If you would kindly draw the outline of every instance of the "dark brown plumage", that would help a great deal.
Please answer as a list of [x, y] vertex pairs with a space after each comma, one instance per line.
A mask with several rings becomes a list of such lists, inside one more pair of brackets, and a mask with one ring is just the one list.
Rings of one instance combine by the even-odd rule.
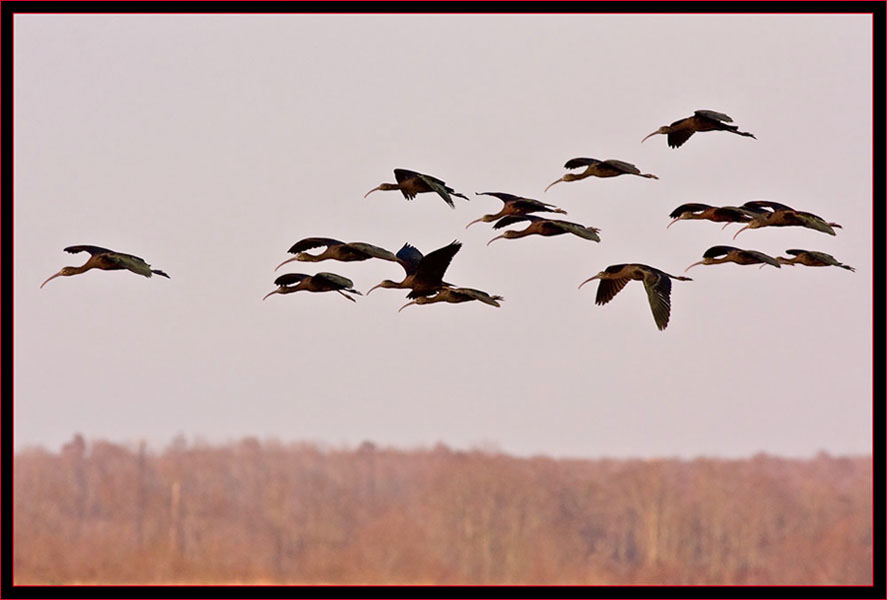
[[357, 302], [354, 298], [342, 292], [347, 292], [351, 294], [362, 295], [359, 291], [353, 289], [353, 282], [347, 278], [333, 273], [321, 272], [313, 276], [300, 273], [292, 273], [281, 275], [273, 281], [279, 288], [270, 292], [263, 297], [263, 301], [269, 296], [275, 294], [287, 294], [299, 291], [320, 292], [334, 291], [353, 302]]
[[397, 183], [383, 183], [366, 193], [364, 197], [377, 190], [399, 190], [407, 200], [412, 200], [418, 193], [436, 192], [452, 208], [456, 208], [451, 196], [456, 196], [469, 200], [466, 196], [456, 192], [444, 182], [436, 177], [405, 169], [394, 169], [395, 178]]
[[670, 316], [670, 303], [671, 279], [686, 281], [692, 281], [689, 277], [671, 275], [659, 269], [642, 264], [635, 263], [619, 264], [609, 266], [603, 271], [581, 283], [578, 288], [593, 280], [600, 279], [595, 301], [597, 305], [603, 305], [609, 302], [630, 280], [640, 280], [644, 283], [654, 320], [659, 330], [663, 330], [667, 327]]
[[444, 286], [431, 296], [421, 296], [401, 307], [398, 312], [411, 305], [420, 305], [440, 302], [455, 303], [461, 303], [471, 301], [479, 301], [492, 306], [496, 307], [500, 306], [499, 302], [504, 300], [503, 296], [495, 295], [491, 295], [485, 292], [471, 288]]
[[601, 242], [598, 234], [600, 230], [593, 227], [589, 227], [576, 223], [555, 219], [545, 218], [533, 215], [516, 215], [503, 217], [492, 226], [495, 230], [528, 220], [531, 224], [523, 230], [510, 230], [488, 241], [487, 245], [498, 239], [513, 239], [533, 235], [538, 235], [546, 237], [555, 236], [569, 233], [592, 241]]
[[504, 203], [503, 207], [498, 213], [485, 215], [467, 224], [466, 229], [476, 222], [491, 222], [506, 216], [515, 216], [524, 215], [535, 212], [549, 212], [553, 213], [568, 214], [565, 210], [559, 208], [554, 205], [535, 200], [501, 192], [488, 192], [484, 193], [476, 193], [476, 195], [488, 195], [496, 197]]
[[626, 174], [635, 175], [646, 178], [659, 179], [656, 175], [649, 173], [643, 173], [633, 164], [614, 159], [601, 160], [593, 158], [578, 157], [568, 160], [563, 167], [570, 169], [574, 169], [582, 167], [586, 167], [584, 171], [577, 173], [568, 173], [548, 185], [544, 191], [559, 182], [566, 182], [579, 180], [594, 176], [604, 178], [617, 176]]
[[404, 269], [406, 276], [402, 281], [385, 280], [368, 290], [367, 296], [376, 288], [403, 289], [411, 289], [408, 298], [416, 298], [433, 294], [445, 286], [451, 285], [441, 280], [453, 257], [460, 249], [462, 245], [459, 241], [454, 241], [448, 245], [433, 251], [424, 256], [419, 250], [407, 243], [396, 254], [397, 261]]
[[652, 133], [643, 138], [642, 142], [655, 134], [666, 134], [668, 147], [675, 148], [681, 147], [695, 132], [716, 131], [727, 131], [739, 135], [756, 139], [752, 133], [739, 131], [737, 126], [727, 124], [733, 121], [727, 114], [709, 110], [696, 110], [692, 116], [675, 121], [669, 125], [661, 127]]
[[836, 266], [850, 271], [855, 273], [855, 268], [837, 261], [832, 255], [823, 252], [797, 249], [790, 249], [785, 252], [794, 258], [778, 257], [775, 259], [782, 264], [794, 265], [798, 264], [815, 267], [830, 266]]
[[167, 274], [161, 270], [151, 269], [149, 264], [139, 257], [129, 254], [123, 253], [92, 245], [77, 245], [64, 248], [64, 251], [71, 253], [87, 252], [91, 255], [87, 262], [79, 267], [66, 266], [43, 282], [41, 288], [52, 279], [61, 276], [70, 276], [80, 274], [92, 269], [109, 270], [127, 270], [146, 277], [150, 277], [154, 274], [169, 278]]
[[732, 262], [740, 265], [761, 264], [762, 266], [768, 264], [780, 268], [780, 264], [777, 259], [766, 254], [755, 250], [747, 250], [725, 245], [719, 245], [709, 248], [703, 255], [703, 260], [697, 262], [692, 264], [685, 269], [685, 272], [694, 266], [699, 265], [703, 265], [720, 264], [728, 262]]
[[[294, 261], [317, 262], [330, 259], [346, 262], [361, 261], [376, 258], [392, 261], [396, 261], [396, 255], [387, 250], [364, 242], [356, 242], [346, 243], [332, 238], [310, 237], [297, 242], [287, 251], [295, 256], [284, 261], [276, 267], [275, 271], [285, 264]], [[325, 246], [325, 251], [317, 255], [308, 254], [305, 250]]]

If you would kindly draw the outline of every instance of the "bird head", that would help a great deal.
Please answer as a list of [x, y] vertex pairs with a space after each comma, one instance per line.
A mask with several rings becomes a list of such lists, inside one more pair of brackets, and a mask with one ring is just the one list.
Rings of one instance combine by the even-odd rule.
[[389, 280], [386, 279], [369, 289], [366, 293], [367, 296], [374, 290], [378, 288], [386, 288], [390, 289], [395, 288], [400, 288], [402, 287], [400, 283]]
[[77, 272], [75, 267], [66, 266], [62, 268], [59, 272], [53, 275], [47, 279], [40, 285], [41, 290], [43, 286], [51, 280], [57, 277], [62, 276], [69, 276], [74, 274]]
[[281, 267], [286, 264], [293, 261], [302, 261], [307, 260], [303, 257], [307, 255], [303, 252], [300, 252], [295, 256], [284, 261], [277, 266], [274, 270], [277, 271]]
[[376, 191], [382, 191], [397, 190], [401, 187], [397, 184], [383, 183], [378, 186], [372, 189], [365, 194], [364, 197], [365, 198], [370, 194]]
[[506, 231], [501, 235], [497, 236], [488, 241], [486, 245], [488, 246], [494, 241], [498, 239], [512, 239], [520, 236], [518, 231]]
[[658, 134], [664, 134], [668, 133], [667, 128], [668, 130], [668, 126], [662, 126], [655, 131], [649, 134], [642, 139], [642, 143], [647, 139], [652, 136]]

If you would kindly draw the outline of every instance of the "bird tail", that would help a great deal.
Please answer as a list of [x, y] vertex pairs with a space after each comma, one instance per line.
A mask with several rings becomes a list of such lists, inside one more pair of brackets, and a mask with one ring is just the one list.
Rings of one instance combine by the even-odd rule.
[[167, 274], [161, 270], [158, 270], [152, 269], [151, 272], [158, 275], [168, 278], [170, 278], [168, 274]]

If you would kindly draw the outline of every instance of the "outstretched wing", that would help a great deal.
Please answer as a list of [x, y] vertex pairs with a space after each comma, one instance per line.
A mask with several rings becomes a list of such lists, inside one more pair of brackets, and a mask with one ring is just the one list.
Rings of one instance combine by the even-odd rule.
[[762, 252], [754, 250], [744, 250], [743, 252], [753, 257], [759, 261], [763, 263], [769, 264], [781, 269], [781, 264], [774, 258]]
[[620, 160], [614, 159], [609, 159], [604, 161], [604, 164], [608, 165], [615, 168], [624, 173], [629, 174], [634, 174], [639, 175], [640, 171], [634, 164], [628, 163]]
[[733, 122], [732, 118], [725, 114], [716, 111], [701, 109], [702, 110], [697, 110], [693, 113], [699, 117], [715, 120], [717, 121], [729, 123]]
[[582, 167], [586, 167], [592, 165], [597, 164], [601, 162], [600, 160], [594, 158], [582, 157], [578, 157], [569, 160], [564, 164], [564, 168], [569, 169], [573, 169]]
[[756, 212], [760, 209], [769, 209], [775, 211], [794, 211], [794, 209], [784, 204], [766, 200], [756, 200], [754, 201], [749, 201], [743, 204], [742, 207], [751, 209]]
[[297, 242], [287, 251], [294, 254], [317, 247], [323, 246], [327, 247], [344, 244], [342, 242], [333, 238], [317, 237], [308, 237]]
[[414, 273], [420, 262], [425, 256], [416, 248], [408, 243], [405, 243], [403, 247], [396, 253], [395, 257], [397, 261], [404, 269], [408, 276]]
[[688, 212], [693, 213], [701, 212], [711, 207], [710, 205], [699, 203], [687, 203], [679, 206], [672, 211], [668, 216], [672, 218], [678, 218], [683, 214]]
[[[684, 144], [693, 134], [695, 130], [689, 129], [682, 129], [667, 134], [667, 145], [673, 148], [677, 148]], [[681, 122], [679, 121], [674, 124]]]
[[370, 244], [362, 242], [354, 242], [346, 244], [347, 248], [354, 251], [359, 254], [367, 256], [371, 258], [377, 258], [392, 261], [396, 261], [397, 257], [391, 252], [383, 248]]
[[297, 285], [310, 276], [306, 274], [300, 273], [288, 273], [277, 277], [274, 281], [274, 285], [282, 286]]
[[414, 281], [419, 287], [426, 285], [441, 285], [443, 276], [449, 265], [453, 257], [461, 248], [462, 244], [458, 241], [454, 241], [448, 245], [431, 252], [420, 261], [416, 269]]
[[741, 249], [732, 246], [724, 245], [719, 245], [708, 248], [703, 255], [703, 258], [716, 258], [727, 254], [732, 251], [740, 251]]
[[488, 192], [480, 193], [476, 192], [476, 195], [488, 195], [493, 196], [505, 203], [518, 201], [524, 198], [508, 193], [500, 192]]
[[110, 253], [114, 252], [113, 250], [91, 245], [75, 245], [64, 248], [64, 251], [75, 254], [82, 252], [87, 252], [92, 255]]
[[670, 303], [671, 281], [668, 276], [655, 270], [646, 270], [643, 281], [648, 297], [653, 316], [659, 330], [664, 330], [667, 326], [670, 315]]
[[587, 227], [576, 223], [553, 219], [548, 221], [553, 225], [565, 231], [586, 239], [600, 242], [600, 239], [598, 235], [599, 229], [591, 227]]
[[313, 276], [313, 279], [325, 284], [331, 289], [338, 289], [348, 291], [362, 295], [354, 289], [352, 280], [337, 274], [326, 272], [320, 272]]
[[534, 222], [543, 220], [544, 218], [533, 215], [508, 215], [495, 222], [492, 226], [493, 229], [501, 229], [508, 226], [526, 221]]

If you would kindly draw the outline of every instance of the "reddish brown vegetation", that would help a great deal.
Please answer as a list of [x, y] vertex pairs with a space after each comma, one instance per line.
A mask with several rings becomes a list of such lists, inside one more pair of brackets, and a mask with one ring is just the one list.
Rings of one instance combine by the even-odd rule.
[[431, 450], [394, 451], [367, 444], [356, 450], [325, 450], [306, 444], [285, 445], [254, 440], [214, 447], [175, 442], [160, 455], [100, 441], [87, 445], [78, 436], [58, 454], [33, 449], [16, 454], [14, 466], [14, 577], [16, 583], [92, 583], [247, 582], [279, 583], [750, 584], [872, 584], [872, 465], [869, 457], [790, 460], [760, 455], [748, 460], [584, 460], [522, 459], [479, 451], [458, 452], [439, 446]]

